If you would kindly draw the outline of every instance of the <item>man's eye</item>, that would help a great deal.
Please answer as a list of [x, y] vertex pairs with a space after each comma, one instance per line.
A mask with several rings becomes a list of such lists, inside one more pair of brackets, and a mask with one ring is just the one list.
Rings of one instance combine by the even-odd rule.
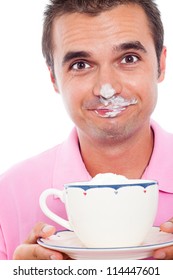
[[80, 61], [75, 63], [70, 67], [74, 70], [81, 70], [85, 69], [90, 68], [90, 65], [87, 63], [83, 61]]
[[123, 64], [131, 64], [135, 63], [140, 59], [135, 55], [128, 55], [124, 57], [121, 62]]

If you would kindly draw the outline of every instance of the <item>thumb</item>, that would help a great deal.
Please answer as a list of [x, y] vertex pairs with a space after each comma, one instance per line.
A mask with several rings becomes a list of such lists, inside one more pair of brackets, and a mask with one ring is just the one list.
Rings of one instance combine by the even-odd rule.
[[34, 244], [36, 243], [38, 238], [40, 237], [45, 238], [55, 233], [56, 230], [55, 227], [41, 222], [35, 225], [35, 226], [30, 233], [28, 237], [25, 241], [26, 244]]
[[161, 232], [162, 231], [169, 233], [173, 233], [173, 218], [170, 219], [164, 223], [160, 225]]

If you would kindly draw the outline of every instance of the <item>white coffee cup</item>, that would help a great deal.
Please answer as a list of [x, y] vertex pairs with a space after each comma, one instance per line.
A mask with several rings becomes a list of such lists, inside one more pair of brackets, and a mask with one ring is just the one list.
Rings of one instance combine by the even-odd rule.
[[[87, 182], [82, 182], [67, 184], [66, 183], [63, 191], [51, 188], [44, 191], [40, 197], [40, 206], [45, 215], [54, 221], [67, 229], [74, 231], [77, 236], [86, 247], [96, 247], [94, 248], [113, 247], [137, 246], [142, 243], [153, 224], [157, 210], [158, 200], [158, 186], [156, 181], [150, 180], [129, 180], [125, 184], [121, 183], [115, 184], [91, 185]], [[61, 201], [65, 203], [68, 219], [68, 221], [60, 217], [49, 209], [46, 203], [46, 198], [51, 195], [59, 197]]]

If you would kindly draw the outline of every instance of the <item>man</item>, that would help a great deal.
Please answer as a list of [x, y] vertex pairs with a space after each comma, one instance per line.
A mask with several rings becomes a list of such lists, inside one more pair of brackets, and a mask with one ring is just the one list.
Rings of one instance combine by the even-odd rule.
[[[43, 36], [43, 53], [46, 59], [54, 89], [61, 95], [68, 112], [75, 125], [75, 128], [67, 141], [44, 153], [19, 165], [1, 177], [0, 188], [0, 253], [1, 259], [57, 259], [69, 258], [58, 252], [43, 248], [36, 243], [38, 237], [46, 237], [54, 233], [59, 227], [44, 216], [39, 207], [38, 200], [40, 195], [43, 190], [50, 187], [63, 188], [63, 184], [74, 181], [89, 180], [98, 173], [110, 172], [124, 175], [129, 178], [156, 179], [159, 183], [159, 205], [155, 225], [160, 226], [163, 231], [173, 232], [173, 223], [171, 219], [173, 212], [173, 188], [172, 184], [173, 176], [172, 172], [173, 160], [171, 154], [171, 148], [173, 151], [173, 136], [165, 132], [155, 123], [149, 119], [156, 105], [157, 99], [157, 84], [163, 81], [165, 72], [166, 49], [163, 45], [163, 29], [159, 12], [156, 5], [151, 0], [121, 1], [82, 1], [82, 4], [77, 1], [52, 0], [45, 13], [45, 18]], [[154, 252], [154, 257], [160, 259], [173, 259], [173, 250], [171, 246]], [[56, 198], [50, 201], [52, 210], [57, 211]], [[65, 215], [64, 205], [59, 204], [58, 213]]]

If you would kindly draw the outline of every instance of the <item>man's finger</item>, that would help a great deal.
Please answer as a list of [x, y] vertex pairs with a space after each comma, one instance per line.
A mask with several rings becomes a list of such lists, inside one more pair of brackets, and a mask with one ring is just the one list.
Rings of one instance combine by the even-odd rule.
[[168, 246], [170, 247], [164, 247], [166, 248], [156, 250], [153, 255], [154, 258], [156, 259], [165, 260], [169, 260], [173, 259], [173, 246]]
[[170, 233], [173, 233], [173, 218], [171, 218], [171, 219], [164, 223], [160, 225], [161, 232], [162, 231]]
[[62, 254], [59, 252], [44, 248], [37, 244], [23, 244], [19, 246], [18, 246], [15, 251], [13, 255], [13, 259], [16, 260], [62, 260], [64, 259], [63, 254]]
[[37, 239], [40, 237], [45, 238], [55, 233], [56, 230], [55, 227], [48, 225], [44, 223], [41, 222], [37, 224], [32, 230], [28, 237], [25, 241], [24, 243], [29, 244], [33, 244], [37, 243]]

